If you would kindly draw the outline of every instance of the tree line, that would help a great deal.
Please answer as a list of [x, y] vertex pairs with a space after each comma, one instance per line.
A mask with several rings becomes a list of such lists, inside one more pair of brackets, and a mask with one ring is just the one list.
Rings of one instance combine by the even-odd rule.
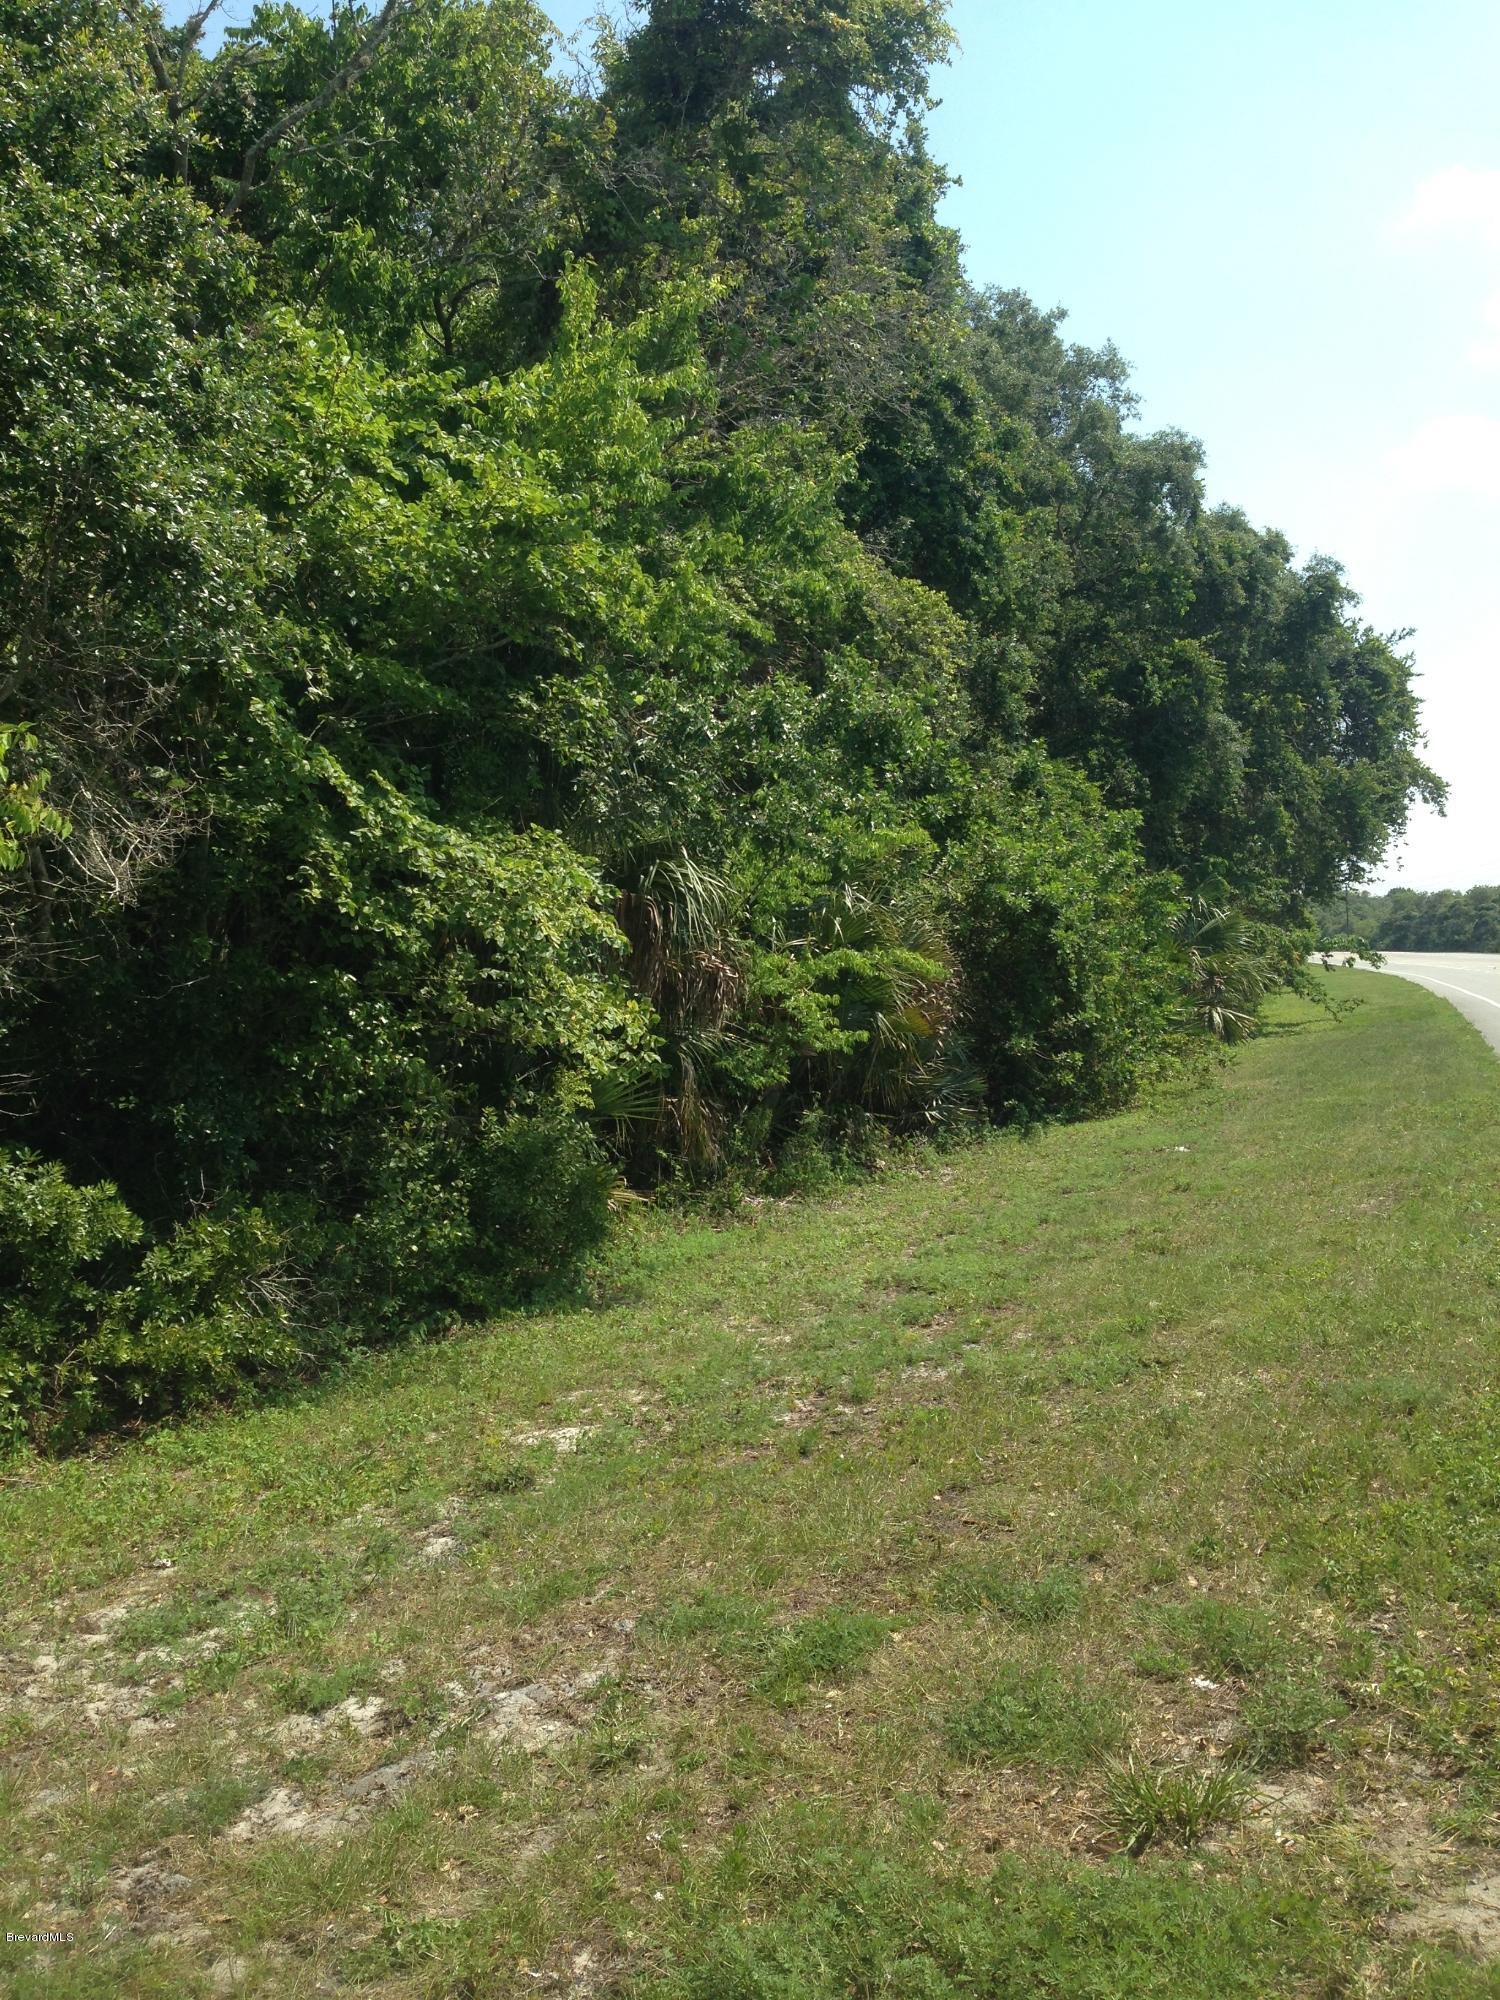
[[310, 1368], [342, 1347], [474, 1316], [563, 1279], [601, 1238], [618, 1189], [790, 1175], [810, 1156], [872, 1159], [898, 1137], [1117, 1106], [1199, 1037], [1240, 1032], [1264, 986], [1302, 963], [1310, 904], [1374, 863], [1438, 780], [1423, 766], [1405, 637], [1372, 631], [1340, 569], [1203, 497], [1199, 446], [1178, 432], [1140, 433], [1121, 357], [1069, 343], [1059, 313], [967, 278], [922, 120], [949, 36], [935, 0], [656, 0], [569, 70], [543, 13], [523, 0], [390, 0], [313, 15], [268, 3], [208, 48], [212, 0], [175, 25], [149, 0], [0, 0], [0, 607], [0, 1389], [13, 1433], [53, 1436]]
[[1356, 890], [1327, 900], [1315, 914], [1322, 936], [1333, 944], [1351, 933], [1381, 951], [1444, 951], [1500, 953], [1500, 885], [1479, 885], [1467, 891], [1422, 892], [1399, 887], [1382, 894]]

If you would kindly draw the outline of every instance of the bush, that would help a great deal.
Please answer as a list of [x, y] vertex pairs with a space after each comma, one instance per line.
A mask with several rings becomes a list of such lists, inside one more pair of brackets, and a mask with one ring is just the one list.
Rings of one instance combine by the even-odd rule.
[[1048, 1116], [1104, 1109], [1125, 1103], [1165, 1054], [1174, 977], [1170, 927], [1178, 905], [1169, 879], [1148, 874], [1139, 857], [1133, 816], [1108, 810], [1086, 782], [1038, 769], [1018, 771], [1014, 819], [980, 827], [955, 858], [950, 875], [953, 932], [963, 977], [962, 1028], [995, 1112], [1008, 1116]]
[[24, 1432], [28, 1419], [59, 1396], [59, 1381], [94, 1325], [101, 1305], [137, 1261], [132, 1255], [144, 1235], [143, 1225], [108, 1182], [81, 1187], [72, 1183], [59, 1165], [26, 1153], [0, 1153], [0, 1409], [0, 1436], [10, 1439]]
[[0, 1158], [0, 1438], [13, 1443], [29, 1431], [63, 1442], [101, 1420], [130, 1411], [174, 1409], [221, 1391], [247, 1373], [286, 1369], [298, 1360], [283, 1237], [266, 1217], [252, 1210], [224, 1218], [204, 1214], [190, 1218], [159, 1243], [148, 1245], [146, 1228], [109, 1183], [75, 1186], [58, 1164], [14, 1152]]

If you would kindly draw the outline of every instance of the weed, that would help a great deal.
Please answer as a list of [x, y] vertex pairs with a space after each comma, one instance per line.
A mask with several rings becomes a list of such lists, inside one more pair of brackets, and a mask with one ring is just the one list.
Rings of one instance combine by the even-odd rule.
[[960, 1705], [949, 1718], [947, 1733], [951, 1746], [963, 1757], [976, 1761], [1021, 1762], [1072, 1773], [1121, 1746], [1126, 1719], [1102, 1693], [1056, 1667], [1008, 1665], [993, 1675], [982, 1694]]
[[539, 1483], [540, 1472], [536, 1464], [524, 1458], [507, 1458], [483, 1465], [476, 1471], [473, 1480], [473, 1489], [480, 1493], [499, 1496], [519, 1494], [533, 1490]]
[[890, 1620], [836, 1608], [776, 1630], [765, 1647], [765, 1663], [750, 1684], [754, 1692], [782, 1704], [795, 1702], [814, 1686], [834, 1686], [861, 1670], [890, 1633]]
[[698, 1638], [708, 1638], [722, 1653], [738, 1652], [761, 1633], [767, 1620], [763, 1608], [744, 1596], [702, 1590], [692, 1597], [672, 1605], [653, 1619], [648, 1628], [669, 1641]]
[[1192, 1666], [1211, 1676], [1252, 1676], [1263, 1673], [1280, 1661], [1282, 1650], [1277, 1635], [1263, 1611], [1205, 1596], [1156, 1611], [1155, 1618], [1163, 1643], [1148, 1646], [1136, 1657], [1137, 1672], [1167, 1676], [1185, 1672]]
[[1231, 1764], [1218, 1763], [1202, 1767], [1148, 1765], [1132, 1755], [1106, 1769], [1098, 1818], [1102, 1826], [1131, 1856], [1138, 1856], [1150, 1846], [1167, 1842], [1191, 1846], [1215, 1826], [1238, 1816], [1248, 1787], [1243, 1773]]
[[323, 1714], [353, 1696], [364, 1694], [380, 1684], [380, 1668], [378, 1662], [364, 1661], [349, 1664], [331, 1671], [303, 1671], [281, 1678], [276, 1689], [277, 1697], [289, 1712], [313, 1715]]
[[1250, 1691], [1242, 1702], [1235, 1746], [1241, 1760], [1259, 1770], [1274, 1770], [1306, 1765], [1324, 1741], [1326, 1731], [1343, 1710], [1339, 1699], [1322, 1679], [1278, 1672]]
[[129, 1655], [156, 1648], [167, 1648], [214, 1625], [223, 1614], [224, 1599], [216, 1594], [187, 1593], [135, 1607], [116, 1626], [112, 1641], [121, 1654]]

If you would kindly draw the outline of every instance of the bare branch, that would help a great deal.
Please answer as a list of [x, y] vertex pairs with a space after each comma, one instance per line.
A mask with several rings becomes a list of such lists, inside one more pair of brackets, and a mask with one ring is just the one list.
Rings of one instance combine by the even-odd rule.
[[259, 163], [312, 115], [349, 90], [369, 68], [412, 0], [387, 0], [357, 53], [328, 82], [318, 94], [289, 109], [253, 141], [243, 160], [240, 182], [226, 209], [227, 216], [235, 214], [249, 195]]

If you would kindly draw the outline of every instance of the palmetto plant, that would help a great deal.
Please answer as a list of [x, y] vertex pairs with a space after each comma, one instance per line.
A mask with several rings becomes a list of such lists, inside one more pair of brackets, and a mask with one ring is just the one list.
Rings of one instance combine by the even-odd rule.
[[653, 1006], [662, 1032], [664, 1070], [660, 1079], [612, 1080], [602, 1100], [596, 1091], [596, 1109], [620, 1128], [632, 1127], [671, 1137], [674, 1149], [692, 1166], [709, 1166], [719, 1157], [724, 1121], [704, 1086], [704, 1071], [746, 995], [745, 973], [734, 938], [735, 895], [727, 880], [694, 860], [682, 846], [648, 842], [616, 857], [610, 869], [618, 890], [614, 914], [628, 945], [628, 966], [633, 985]]
[[825, 1082], [828, 1094], [902, 1121], [936, 1124], [978, 1100], [954, 1033], [957, 979], [952, 950], [940, 920], [913, 895], [881, 901], [845, 884], [813, 908], [802, 947], [815, 958], [818, 983], [838, 992], [840, 1028], [859, 1038], [852, 1053], [831, 1059]]
[[1265, 958], [1258, 948], [1255, 928], [1240, 912], [1216, 906], [1201, 896], [1194, 896], [1175, 920], [1172, 935], [1184, 959], [1184, 981], [1188, 1008], [1195, 1022], [1215, 1039], [1231, 1045], [1256, 1032], [1258, 1005], [1272, 981]]

